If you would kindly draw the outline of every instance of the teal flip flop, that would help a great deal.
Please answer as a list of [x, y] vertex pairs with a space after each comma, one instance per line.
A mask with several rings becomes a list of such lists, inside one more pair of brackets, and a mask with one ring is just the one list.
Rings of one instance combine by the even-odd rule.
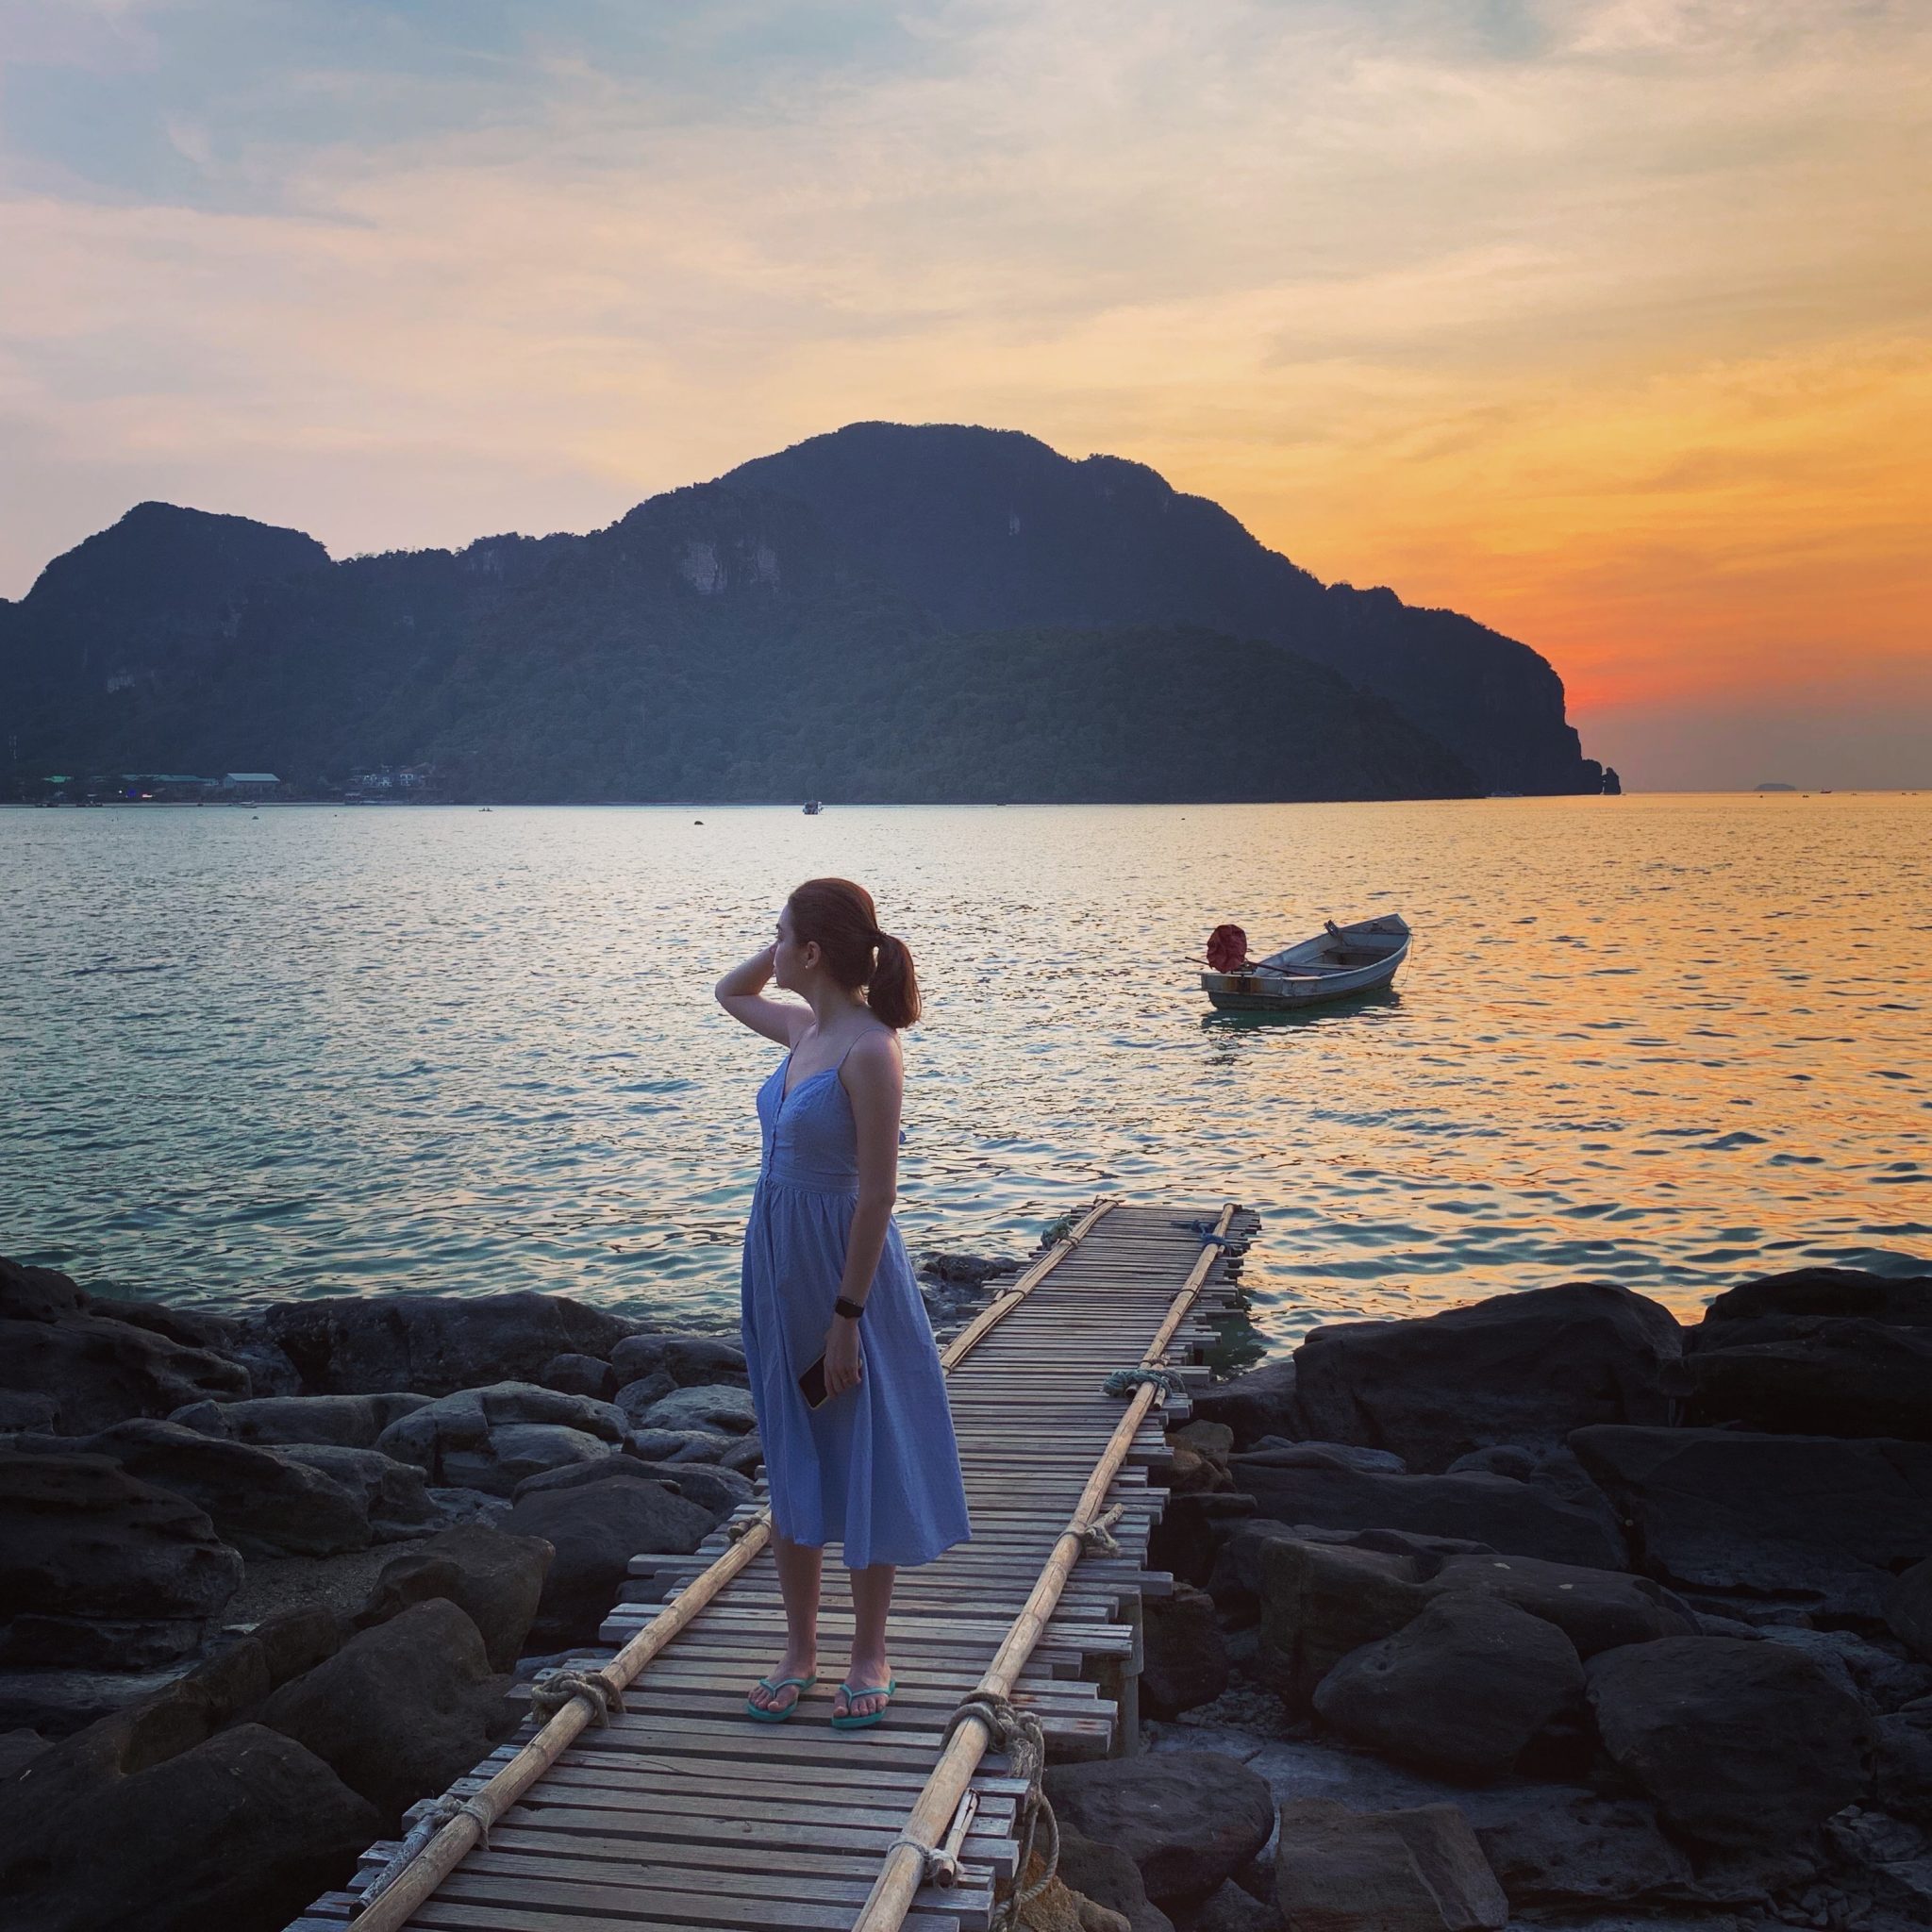
[[785, 1722], [795, 1712], [804, 1696], [819, 1681], [814, 1674], [807, 1677], [788, 1677], [777, 1679], [760, 1678], [759, 1687], [774, 1692], [795, 1686], [799, 1694], [788, 1704], [776, 1708], [765, 1708], [755, 1704], [747, 1697], [745, 1708], [748, 1716], [756, 1721], [774, 1724]]
[[847, 1681], [841, 1686], [848, 1699], [848, 1715], [833, 1715], [829, 1721], [832, 1729], [850, 1730], [874, 1726], [881, 1722], [886, 1713], [887, 1706], [868, 1714], [855, 1716], [850, 1714], [850, 1705], [864, 1697], [880, 1696], [889, 1699], [896, 1690], [896, 1678], [883, 1686], [867, 1689], [854, 1686]]

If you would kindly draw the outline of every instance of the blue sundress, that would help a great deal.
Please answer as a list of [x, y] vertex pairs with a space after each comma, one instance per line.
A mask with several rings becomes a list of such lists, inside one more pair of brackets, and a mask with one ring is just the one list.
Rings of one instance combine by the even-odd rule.
[[774, 1525], [791, 1541], [811, 1546], [840, 1541], [847, 1567], [923, 1565], [971, 1534], [957, 1446], [935, 1338], [899, 1230], [891, 1223], [859, 1327], [864, 1370], [859, 1385], [813, 1410], [805, 1401], [796, 1378], [822, 1352], [841, 1282], [858, 1187], [857, 1128], [839, 1066], [807, 1076], [786, 1094], [790, 1054], [758, 1092], [763, 1160], [745, 1236], [741, 1278], [742, 1338], [759, 1425]]

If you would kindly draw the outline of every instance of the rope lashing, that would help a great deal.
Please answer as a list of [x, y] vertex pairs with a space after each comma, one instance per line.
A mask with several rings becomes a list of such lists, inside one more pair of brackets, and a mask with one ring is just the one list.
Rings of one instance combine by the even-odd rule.
[[1212, 1222], [1197, 1219], [1173, 1221], [1168, 1224], [1196, 1234], [1204, 1246], [1214, 1246], [1232, 1256], [1245, 1253], [1249, 1244], [1247, 1238], [1219, 1233]]
[[463, 1815], [471, 1816], [478, 1827], [479, 1844], [487, 1850], [492, 1821], [488, 1810], [474, 1797], [458, 1798], [447, 1792], [425, 1807], [394, 1853], [361, 1893], [352, 1909], [352, 1917], [369, 1908], [442, 1828]]
[[[991, 1747], [1008, 1756], [1009, 1775], [1025, 1781], [1026, 1790], [1021, 1808], [1023, 1824], [1012, 1890], [991, 1922], [991, 1932], [1010, 1932], [1019, 1925], [1021, 1914], [1046, 1888], [1057, 1874], [1060, 1847], [1057, 1819], [1041, 1785], [1045, 1764], [1045, 1739], [1038, 1714], [1018, 1708], [1008, 1698], [981, 1690], [965, 1699], [950, 1717], [941, 1739], [941, 1752], [960, 1724], [974, 1718], [988, 1730]], [[1044, 1824], [1048, 1846], [1041, 1877], [1030, 1886], [1024, 1884], [1033, 1853], [1036, 1830]]]
[[728, 1543], [736, 1543], [766, 1521], [764, 1513], [759, 1512], [750, 1516], [740, 1518], [726, 1525], [725, 1533]]
[[1124, 1515], [1124, 1504], [1116, 1504], [1087, 1524], [1075, 1527], [1083, 1554], [1114, 1557], [1123, 1555], [1121, 1545], [1112, 1533], [1113, 1526]]
[[577, 1696], [590, 1700], [596, 1726], [605, 1727], [611, 1714], [624, 1714], [625, 1707], [621, 1689], [600, 1670], [585, 1671], [569, 1667], [549, 1667], [538, 1673], [532, 1682], [530, 1701], [532, 1715], [540, 1725], [547, 1723]]
[[1103, 1392], [1113, 1397], [1131, 1398], [1136, 1388], [1143, 1384], [1152, 1384], [1159, 1392], [1157, 1403], [1170, 1394], [1184, 1394], [1187, 1387], [1181, 1377], [1170, 1371], [1146, 1367], [1116, 1369], [1108, 1375], [1103, 1384]]

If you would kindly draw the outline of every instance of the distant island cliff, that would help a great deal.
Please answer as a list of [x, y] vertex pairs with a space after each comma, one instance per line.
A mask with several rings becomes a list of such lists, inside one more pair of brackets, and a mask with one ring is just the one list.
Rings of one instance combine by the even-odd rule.
[[1024, 435], [972, 427], [856, 425], [646, 503], [591, 536], [485, 537], [458, 551], [395, 552], [336, 562], [308, 536], [246, 520], [148, 502], [48, 565], [24, 600], [0, 603], [0, 728], [12, 740], [9, 781], [25, 796], [51, 774], [271, 771], [310, 795], [343, 790], [365, 769], [426, 771], [434, 796], [513, 800], [1212, 801], [1598, 792], [1605, 777], [1565, 720], [1561, 679], [1535, 651], [1453, 612], [1410, 608], [1389, 591], [1322, 585], [1204, 499], [1179, 494], [1145, 467], [1100, 456], [1075, 463]]

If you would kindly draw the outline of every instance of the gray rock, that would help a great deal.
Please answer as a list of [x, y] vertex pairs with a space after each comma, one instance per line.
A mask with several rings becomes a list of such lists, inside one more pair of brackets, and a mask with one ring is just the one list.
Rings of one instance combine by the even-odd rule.
[[755, 1487], [746, 1476], [706, 1464], [651, 1462], [625, 1456], [614, 1456], [594, 1463], [556, 1470], [526, 1479], [516, 1490], [516, 1499], [549, 1491], [569, 1489], [615, 1476], [640, 1477], [660, 1483], [720, 1518], [755, 1495]]
[[1924, 1829], [1932, 1830], [1932, 1699], [1918, 1706], [1878, 1718], [1875, 1724], [1874, 1795], [1876, 1804], [1889, 1813], [1907, 1820]]
[[1932, 1557], [1903, 1571], [1886, 1593], [1883, 1609], [1887, 1623], [1897, 1637], [1920, 1657], [1932, 1662]]
[[658, 1484], [625, 1474], [580, 1487], [525, 1494], [505, 1520], [504, 1527], [512, 1534], [540, 1537], [556, 1551], [531, 1641], [541, 1647], [556, 1648], [592, 1641], [625, 1576], [631, 1557], [641, 1554], [685, 1554], [693, 1550], [712, 1527], [712, 1513]]
[[727, 1435], [741, 1435], [757, 1427], [757, 1412], [749, 1391], [726, 1385], [712, 1384], [683, 1387], [656, 1402], [641, 1418], [641, 1426], [652, 1429], [686, 1430], [706, 1429]]
[[1229, 1658], [1211, 1596], [1179, 1583], [1169, 1596], [1145, 1596], [1142, 1605], [1142, 1667], [1140, 1689], [1142, 1711], [1157, 1719], [1170, 1718], [1219, 1697], [1227, 1687], [1230, 1674]]
[[1690, 1349], [1743, 1345], [1786, 1335], [1788, 1322], [1823, 1317], [1865, 1318], [1898, 1326], [1932, 1328], [1932, 1275], [1883, 1276], [1859, 1271], [1810, 1268], [1751, 1280], [1713, 1299], [1699, 1326], [1686, 1332]]
[[1335, 1530], [1314, 1525], [1292, 1525], [1274, 1519], [1252, 1515], [1232, 1516], [1219, 1525], [1219, 1543], [1206, 1586], [1232, 1627], [1241, 1628], [1254, 1622], [1260, 1611], [1262, 1551], [1268, 1543], [1286, 1541], [1366, 1549], [1387, 1555], [1422, 1557], [1456, 1555], [1494, 1556], [1489, 1545], [1466, 1540], [1434, 1537], [1395, 1530]]
[[242, 1581], [242, 1558], [218, 1538], [206, 1513], [177, 1493], [139, 1481], [109, 1457], [88, 1455], [24, 1455], [0, 1451], [0, 1664], [22, 1666], [90, 1666], [137, 1670], [181, 1657], [198, 1647], [208, 1625]]
[[1932, 1328], [1903, 1327], [1860, 1318], [1815, 1317], [1786, 1320], [1784, 1336], [1724, 1348], [1707, 1343], [1688, 1356], [1686, 1367], [1691, 1387], [1685, 1418], [1693, 1424], [1740, 1425], [1758, 1431], [1926, 1440], [1932, 1436]]
[[542, 1385], [565, 1392], [578, 1394], [598, 1400], [611, 1400], [617, 1387], [617, 1375], [610, 1363], [593, 1356], [566, 1353], [553, 1357], [534, 1379]]
[[1614, 1762], [1655, 1799], [1667, 1819], [1683, 1831], [1716, 1846], [1750, 1847], [1792, 1839], [1811, 1831], [1867, 1788], [1873, 1735], [1864, 1707], [1807, 1657], [1774, 1643], [1693, 1635], [1606, 1651], [1588, 1665], [1589, 1693], [1605, 1748]]
[[308, 1443], [285, 1444], [278, 1452], [285, 1460], [317, 1470], [351, 1492], [359, 1494], [373, 1541], [382, 1542], [419, 1537], [442, 1526], [443, 1512], [429, 1492], [422, 1471], [372, 1449]]
[[1504, 1553], [1602, 1569], [1622, 1569], [1626, 1554], [1598, 1514], [1557, 1496], [1542, 1487], [1488, 1474], [1404, 1475], [1362, 1470], [1319, 1453], [1297, 1464], [1277, 1463], [1265, 1455], [1238, 1454], [1229, 1463], [1238, 1488], [1255, 1497], [1258, 1514], [1286, 1523], [1348, 1530], [1388, 1528], [1478, 1542]]
[[661, 1372], [669, 1374], [675, 1386], [708, 1386], [735, 1381], [741, 1386], [746, 1374], [746, 1360], [741, 1346], [721, 1337], [641, 1332], [619, 1344], [610, 1360], [621, 1383]]
[[1464, 1815], [1450, 1804], [1364, 1815], [1327, 1800], [1308, 1799], [1282, 1806], [1276, 1855], [1276, 1897], [1283, 1918], [1294, 1932], [1499, 1932], [1508, 1920], [1508, 1904]]
[[1675, 1588], [1757, 1599], [1778, 1596], [1798, 1608], [1877, 1620], [1896, 1571], [1932, 1548], [1932, 1443], [1755, 1434], [1733, 1430], [1591, 1427], [1572, 1438], [1576, 1455], [1629, 1524], [1646, 1572]]
[[0, 1733], [0, 1789], [15, 1778], [24, 1767], [49, 1747], [51, 1741], [31, 1728], [17, 1727]]
[[1932, 1693], [1932, 1667], [1896, 1655], [1853, 1633], [1775, 1624], [1762, 1626], [1754, 1633], [1758, 1640], [1782, 1644], [1812, 1658], [1847, 1690], [1879, 1712], [1888, 1712]]
[[430, 1485], [426, 1491], [439, 1511], [439, 1529], [475, 1525], [487, 1527], [498, 1526], [511, 1506], [508, 1500], [477, 1491], [455, 1487]]
[[1190, 1917], [1188, 1932], [1280, 1932], [1284, 1923], [1274, 1906], [1261, 1902], [1230, 1879]]
[[408, 1393], [375, 1393], [359, 1395], [280, 1396], [222, 1403], [203, 1402], [177, 1410], [167, 1420], [200, 1432], [260, 1445], [308, 1444], [366, 1449], [375, 1447], [383, 1431], [397, 1420], [428, 1405], [431, 1397]]
[[476, 1525], [465, 1525], [438, 1533], [416, 1549], [389, 1562], [378, 1576], [357, 1622], [364, 1628], [387, 1621], [416, 1604], [440, 1597], [457, 1605], [479, 1630], [491, 1669], [502, 1673], [512, 1669], [537, 1617], [553, 1552], [547, 1541]]
[[1314, 1709], [1344, 1735], [1401, 1762], [1455, 1776], [1480, 1779], [1500, 1776], [1515, 1765], [1535, 1740], [1581, 1707], [1585, 1675], [1575, 1649], [1559, 1629], [1497, 1597], [1454, 1593], [1437, 1595], [1396, 1634], [1351, 1653], [1326, 1674], [1314, 1693]]
[[107, 1719], [33, 1758], [30, 1774], [10, 1785], [0, 1811], [0, 1895], [7, 1899], [7, 1924], [19, 1932], [176, 1932], [184, 1925], [234, 1928], [279, 1925], [296, 1918], [320, 1892], [338, 1884], [382, 1825], [376, 1812], [300, 1743], [256, 1724], [240, 1724], [211, 1736], [181, 1732], [178, 1713], [171, 1708], [158, 1723], [143, 1724], [132, 1716]]
[[1510, 1443], [1473, 1451], [1457, 1457], [1447, 1466], [1446, 1474], [1483, 1474], [1498, 1475], [1527, 1482], [1535, 1476], [1540, 1462], [1537, 1454], [1528, 1449]]
[[635, 1326], [632, 1322], [558, 1296], [522, 1291], [469, 1297], [388, 1291], [372, 1295], [309, 1298], [275, 1304], [250, 1324], [285, 1352], [313, 1392], [350, 1393], [412, 1389], [436, 1397], [508, 1380], [530, 1380], [559, 1354], [581, 1354], [606, 1359]]
[[677, 1385], [668, 1372], [661, 1369], [625, 1383], [614, 1393], [613, 1402], [625, 1414], [633, 1427], [638, 1425], [647, 1411], [658, 1402], [674, 1391]]
[[1672, 1636], [1698, 1634], [1697, 1618], [1682, 1600], [1650, 1579], [1617, 1572], [1550, 1563], [1519, 1557], [1453, 1555], [1424, 1567], [1429, 1593], [1480, 1591], [1505, 1600], [1563, 1631], [1585, 1660], [1605, 1650]]
[[525, 1383], [511, 1382], [465, 1391], [432, 1402], [385, 1428], [376, 1445], [382, 1452], [425, 1470], [432, 1482], [509, 1496], [519, 1482], [541, 1471], [605, 1457], [625, 1438], [626, 1419], [616, 1406]]
[[419, 1798], [438, 1793], [484, 1757], [517, 1723], [474, 1622], [452, 1602], [439, 1598], [414, 1604], [389, 1621], [357, 1634], [336, 1655], [274, 1693], [262, 1711], [262, 1723], [303, 1744], [376, 1808], [388, 1832], [396, 1830], [403, 1809]]
[[125, 1322], [83, 1313], [58, 1320], [0, 1320], [0, 1391], [56, 1400], [55, 1433], [79, 1437], [134, 1417], [159, 1417], [199, 1400], [245, 1397], [251, 1391], [247, 1371], [207, 1351], [186, 1346]]
[[1474, 1796], [1463, 1805], [1484, 1853], [1513, 1908], [1569, 1908], [1686, 1896], [1695, 1879], [1690, 1859], [1659, 1828], [1655, 1807], [1640, 1801], [1606, 1799], [1580, 1788], [1531, 1787]]
[[1416, 1470], [1441, 1472], [1459, 1457], [1496, 1444], [1557, 1446], [1577, 1427], [1594, 1424], [1666, 1424], [1681, 1375], [1682, 1330], [1669, 1310], [1625, 1289], [1603, 1284], [1576, 1283], [1507, 1294], [1426, 1317], [1317, 1328], [1296, 1352], [1297, 1397], [1306, 1435], [1394, 1450]]
[[0, 1438], [25, 1432], [54, 1433], [60, 1407], [53, 1394], [13, 1390], [0, 1390]]
[[1208, 1896], [1267, 1843], [1274, 1823], [1273, 1798], [1265, 1782], [1233, 1759], [1207, 1752], [1187, 1752], [1053, 1766], [1046, 1773], [1045, 1789], [1058, 1816], [1084, 1837], [1122, 1847], [1135, 1860], [1150, 1898], [1161, 1906]]
[[1270, 1435], [1255, 1442], [1243, 1453], [1243, 1467], [1332, 1467], [1338, 1465], [1372, 1474], [1405, 1474], [1410, 1473], [1402, 1457], [1391, 1451], [1336, 1442], [1291, 1440]]
[[1091, 1840], [1062, 1822], [1060, 1828], [1060, 1856], [1058, 1874], [1064, 1884], [1098, 1905], [1125, 1918], [1132, 1932], [1174, 1932], [1173, 1922], [1149, 1898], [1138, 1866], [1123, 1848]]
[[1192, 1393], [1192, 1414], [1197, 1419], [1220, 1423], [1231, 1428], [1235, 1445], [1242, 1448], [1266, 1437], [1298, 1438], [1306, 1434], [1296, 1398], [1296, 1361], [1291, 1357], [1258, 1365], [1224, 1384], [1212, 1386]]
[[[73, 1445], [111, 1457], [132, 1476], [178, 1494], [205, 1511], [224, 1539], [245, 1556], [296, 1555], [325, 1557], [368, 1548], [373, 1537], [361, 1490], [278, 1450], [214, 1438], [159, 1419], [138, 1419], [118, 1424]], [[21, 1447], [68, 1447], [60, 1438], [20, 1438]]]
[[727, 1447], [718, 1460], [719, 1466], [727, 1472], [755, 1476], [763, 1460], [761, 1439], [755, 1431]]
[[1391, 1635], [1420, 1615], [1428, 1599], [1416, 1557], [1393, 1552], [1307, 1541], [1290, 1536], [1257, 1541], [1261, 1611], [1257, 1655], [1258, 1673], [1293, 1707], [1308, 1708], [1318, 1685], [1344, 1657]]

